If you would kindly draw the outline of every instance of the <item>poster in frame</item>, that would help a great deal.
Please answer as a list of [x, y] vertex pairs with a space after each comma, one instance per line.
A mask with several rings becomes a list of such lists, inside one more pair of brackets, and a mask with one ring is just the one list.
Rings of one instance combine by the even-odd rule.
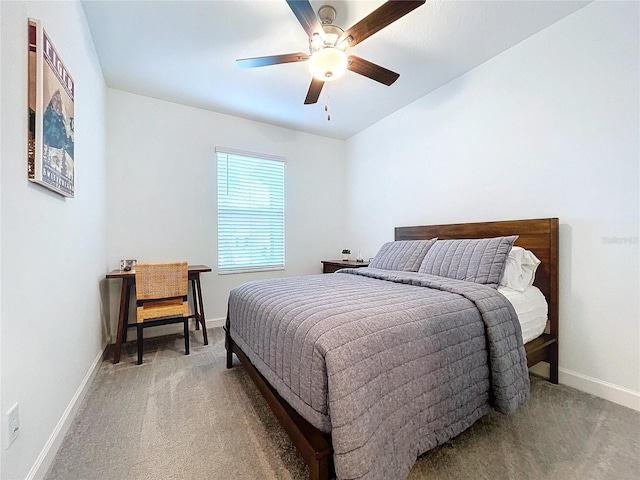
[[28, 23], [28, 108], [29, 112], [28, 139], [28, 179], [66, 197], [74, 197], [74, 95], [75, 85], [73, 80], [46, 32], [38, 20], [29, 18]]

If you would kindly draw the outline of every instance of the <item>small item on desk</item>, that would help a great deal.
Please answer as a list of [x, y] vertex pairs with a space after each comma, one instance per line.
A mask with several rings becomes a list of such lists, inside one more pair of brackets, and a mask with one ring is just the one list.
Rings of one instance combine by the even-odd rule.
[[135, 270], [135, 267], [137, 262], [134, 258], [130, 260], [120, 260], [120, 270], [123, 271], [130, 271]]
[[343, 261], [347, 261], [349, 260], [349, 256], [351, 253], [349, 249], [343, 249], [342, 252], [342, 259]]
[[356, 262], [364, 262], [364, 257], [363, 259], [362, 253], [363, 252], [359, 251], [357, 256], [356, 258]]

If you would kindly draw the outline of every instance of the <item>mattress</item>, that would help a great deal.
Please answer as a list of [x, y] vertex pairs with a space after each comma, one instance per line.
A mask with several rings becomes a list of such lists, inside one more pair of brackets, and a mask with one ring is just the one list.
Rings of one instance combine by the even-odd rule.
[[513, 306], [521, 326], [523, 342], [525, 344], [541, 335], [545, 330], [548, 318], [548, 305], [544, 296], [540, 290], [534, 286], [528, 287], [524, 292], [520, 292], [507, 287], [500, 286], [498, 290]]

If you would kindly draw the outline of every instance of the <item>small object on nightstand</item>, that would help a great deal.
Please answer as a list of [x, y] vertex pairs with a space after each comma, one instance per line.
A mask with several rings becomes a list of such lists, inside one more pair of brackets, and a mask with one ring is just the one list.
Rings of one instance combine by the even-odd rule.
[[320, 262], [323, 264], [323, 273], [332, 273], [340, 269], [347, 268], [361, 268], [366, 267], [370, 264], [367, 262], [358, 262], [350, 260], [325, 260]]
[[344, 261], [348, 261], [350, 253], [351, 253], [349, 249], [343, 249], [342, 252], [342, 260]]
[[356, 258], [356, 262], [364, 262], [364, 261], [361, 251], [359, 251], [357, 256]]

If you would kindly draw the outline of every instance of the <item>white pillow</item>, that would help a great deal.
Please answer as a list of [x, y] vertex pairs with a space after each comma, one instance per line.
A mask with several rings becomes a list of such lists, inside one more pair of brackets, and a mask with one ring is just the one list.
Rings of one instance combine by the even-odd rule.
[[503, 275], [500, 281], [500, 285], [508, 287], [519, 292], [523, 292], [533, 284], [537, 267], [542, 262], [530, 251], [517, 246], [513, 246], [508, 256]]

